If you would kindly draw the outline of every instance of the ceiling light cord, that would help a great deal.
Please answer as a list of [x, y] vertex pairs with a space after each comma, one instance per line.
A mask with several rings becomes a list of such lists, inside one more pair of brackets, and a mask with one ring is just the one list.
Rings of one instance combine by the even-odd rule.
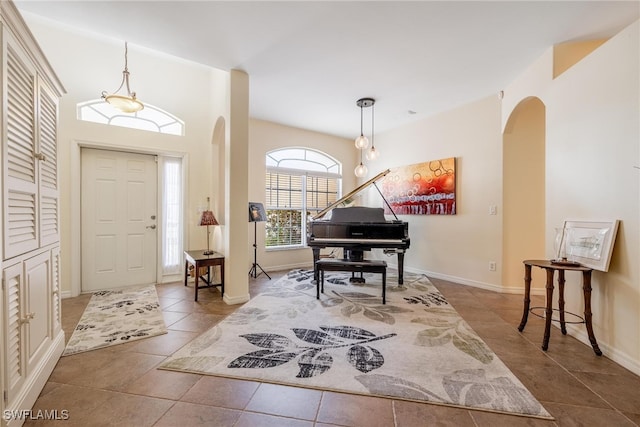
[[357, 105], [360, 107], [361, 113], [361, 132], [359, 136], [355, 140], [355, 147], [360, 150], [367, 148], [369, 142], [368, 137], [364, 136], [363, 127], [363, 108], [369, 106], [366, 97], [357, 101]]
[[374, 140], [374, 133], [375, 135], [374, 126], [374, 119], [375, 115], [374, 112], [374, 108], [375, 104], [371, 104], [371, 147], [367, 152], [366, 156], [367, 160], [373, 161], [377, 159], [378, 158], [380, 153], [379, 152], [375, 147]]
[[122, 88], [122, 84], [126, 83], [127, 94], [129, 94], [132, 98], [136, 99], [136, 93], [131, 91], [130, 89], [129, 80], [129, 76], [130, 74], [128, 70], [128, 44], [125, 40], [125, 56], [124, 54], [125, 64], [123, 74], [123, 81], [120, 86], [116, 92], [117, 92]]

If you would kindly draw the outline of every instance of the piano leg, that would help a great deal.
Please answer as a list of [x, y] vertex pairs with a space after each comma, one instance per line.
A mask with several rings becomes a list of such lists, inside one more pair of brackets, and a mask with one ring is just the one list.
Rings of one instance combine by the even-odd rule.
[[319, 279], [318, 270], [316, 264], [316, 263], [319, 259], [320, 255], [320, 248], [313, 247], [312, 250], [313, 255], [313, 259], [314, 279], [316, 284], [317, 284]]
[[401, 250], [397, 252], [398, 264], [398, 284], [401, 285], [403, 284], [403, 277], [404, 257], [404, 252], [405, 251]]

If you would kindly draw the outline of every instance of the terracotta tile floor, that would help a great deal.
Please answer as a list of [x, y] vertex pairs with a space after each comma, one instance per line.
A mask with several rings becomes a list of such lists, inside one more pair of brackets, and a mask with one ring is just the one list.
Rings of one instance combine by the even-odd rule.
[[[522, 311], [522, 296], [499, 294], [436, 279], [431, 279], [463, 317], [557, 420], [550, 421], [381, 398], [359, 396], [154, 369], [166, 358], [237, 308], [223, 303], [219, 291], [215, 289], [200, 290], [198, 304], [193, 301], [193, 284], [186, 288], [180, 283], [158, 285], [157, 289], [169, 334], [61, 358], [35, 405], [33, 410], [69, 410], [70, 419], [65, 421], [29, 421], [24, 425], [99, 426], [237, 426], [296, 426], [457, 426], [640, 426], [640, 378], [606, 358], [595, 356], [590, 347], [552, 328], [549, 352], [540, 350], [544, 320], [531, 316], [523, 334], [517, 331]], [[88, 294], [63, 301], [63, 325], [68, 340], [89, 299]], [[262, 275], [250, 281], [250, 293], [255, 296], [269, 279]], [[271, 272], [274, 281], [287, 272]], [[538, 306], [542, 304], [540, 297], [532, 297]]]

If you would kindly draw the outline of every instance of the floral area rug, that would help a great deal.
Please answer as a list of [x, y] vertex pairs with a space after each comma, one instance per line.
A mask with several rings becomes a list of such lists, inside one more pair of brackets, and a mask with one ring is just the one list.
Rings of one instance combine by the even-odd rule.
[[312, 271], [294, 270], [218, 324], [181, 349], [161, 365], [162, 369], [246, 379], [326, 390], [401, 399], [542, 418], [553, 419], [544, 408], [467, 324], [425, 275], [405, 274], [404, 285], [397, 286], [397, 275], [388, 274], [386, 305], [382, 304], [380, 275], [365, 274], [366, 284], [349, 283], [350, 272], [325, 274], [324, 294], [317, 300]]
[[147, 286], [127, 289], [94, 292], [63, 353], [65, 356], [167, 333], [154, 284]]

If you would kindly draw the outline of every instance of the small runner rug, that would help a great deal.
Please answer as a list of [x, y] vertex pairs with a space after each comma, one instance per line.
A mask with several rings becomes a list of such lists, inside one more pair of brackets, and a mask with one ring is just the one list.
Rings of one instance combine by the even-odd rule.
[[397, 286], [397, 276], [392, 273], [388, 276], [386, 305], [382, 304], [380, 275], [365, 274], [366, 284], [353, 284], [349, 282], [350, 273], [325, 274], [325, 290], [318, 301], [312, 271], [294, 270], [255, 297], [224, 320], [181, 349], [161, 365], [161, 369], [230, 377], [334, 391], [401, 399], [533, 417], [553, 419], [545, 409], [467, 324], [425, 275], [405, 274], [404, 285]]
[[163, 334], [167, 333], [154, 284], [148, 286], [117, 290], [100, 291], [93, 294], [63, 353], [65, 356]]

